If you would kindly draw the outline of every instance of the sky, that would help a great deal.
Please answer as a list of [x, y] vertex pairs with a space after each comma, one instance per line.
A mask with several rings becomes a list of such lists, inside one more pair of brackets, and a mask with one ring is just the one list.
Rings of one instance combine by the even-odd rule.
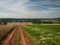
[[0, 18], [60, 18], [60, 0], [0, 0]]

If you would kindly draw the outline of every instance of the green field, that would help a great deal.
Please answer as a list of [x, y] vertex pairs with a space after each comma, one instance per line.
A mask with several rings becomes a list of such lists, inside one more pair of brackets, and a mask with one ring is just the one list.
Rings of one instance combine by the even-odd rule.
[[60, 25], [23, 25], [23, 29], [25, 34], [30, 42], [31, 45], [60, 45]]

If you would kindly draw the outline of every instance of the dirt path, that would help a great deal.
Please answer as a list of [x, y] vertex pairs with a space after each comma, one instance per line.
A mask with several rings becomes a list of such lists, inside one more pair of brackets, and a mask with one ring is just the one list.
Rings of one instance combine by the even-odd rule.
[[5, 39], [2, 43], [1, 45], [12, 45], [13, 38], [15, 33], [17, 29], [17, 25], [16, 27]]
[[27, 38], [25, 37], [22, 26], [20, 26], [20, 31], [21, 39], [20, 43], [22, 44], [19, 45], [30, 45], [30, 44]]

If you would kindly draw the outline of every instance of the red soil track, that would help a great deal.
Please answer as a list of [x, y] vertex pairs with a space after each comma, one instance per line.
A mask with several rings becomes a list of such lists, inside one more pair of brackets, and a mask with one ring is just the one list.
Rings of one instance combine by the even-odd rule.
[[[14, 30], [8, 35], [7, 36], [5, 39], [5, 41], [4, 39], [1, 45], [13, 45], [13, 38], [18, 26], [16, 26]], [[28, 40], [24, 34], [24, 32], [22, 26], [20, 26], [20, 32], [21, 40], [19, 45], [30, 45], [29, 41]]]
[[21, 38], [21, 43], [20, 41], [21, 44], [19, 45], [30, 45], [29, 41], [27, 39], [24, 34], [22, 26], [20, 26], [20, 30]]
[[1, 45], [12, 45], [13, 38], [15, 33], [17, 29], [17, 25], [14, 30], [5, 38], [5, 41], [4, 39]]

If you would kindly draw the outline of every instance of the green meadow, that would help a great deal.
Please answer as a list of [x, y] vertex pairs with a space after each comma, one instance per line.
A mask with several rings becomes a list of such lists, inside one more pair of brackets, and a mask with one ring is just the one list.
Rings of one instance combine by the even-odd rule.
[[23, 25], [23, 29], [25, 34], [25, 37], [26, 35], [31, 45], [60, 45], [60, 25], [42, 25], [36, 24], [38, 25]]

